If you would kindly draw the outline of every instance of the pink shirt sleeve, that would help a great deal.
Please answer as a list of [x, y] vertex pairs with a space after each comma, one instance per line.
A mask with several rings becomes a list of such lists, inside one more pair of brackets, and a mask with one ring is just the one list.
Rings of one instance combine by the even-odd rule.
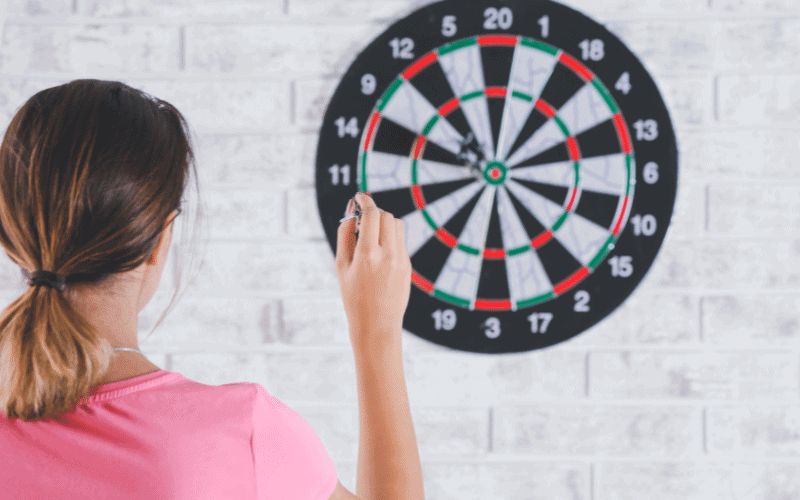
[[338, 481], [337, 471], [322, 442], [314, 430], [302, 417], [269, 393], [259, 384], [254, 384], [257, 392], [254, 405], [252, 447], [255, 468], [257, 496], [258, 500], [276, 499], [287, 500], [328, 500]]

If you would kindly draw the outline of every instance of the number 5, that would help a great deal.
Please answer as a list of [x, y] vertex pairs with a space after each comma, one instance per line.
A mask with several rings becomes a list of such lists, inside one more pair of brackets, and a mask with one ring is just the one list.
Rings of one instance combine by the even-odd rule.
[[443, 17], [442, 26], [442, 34], [445, 36], [450, 37], [454, 36], [457, 32], [456, 20], [456, 16], [451, 15], [447, 15]]

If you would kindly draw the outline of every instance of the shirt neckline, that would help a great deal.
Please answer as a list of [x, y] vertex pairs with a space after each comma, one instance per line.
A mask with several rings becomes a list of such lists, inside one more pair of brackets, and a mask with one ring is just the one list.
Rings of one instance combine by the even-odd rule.
[[161, 369], [154, 372], [100, 385], [93, 388], [91, 392], [84, 398], [85, 402], [99, 401], [109, 399], [140, 390], [165, 383], [176, 377], [180, 377], [180, 374]]

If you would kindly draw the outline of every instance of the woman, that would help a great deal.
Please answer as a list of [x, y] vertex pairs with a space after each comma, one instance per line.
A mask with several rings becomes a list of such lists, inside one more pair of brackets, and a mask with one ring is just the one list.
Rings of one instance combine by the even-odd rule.
[[[0, 497], [18, 499], [354, 499], [423, 499], [421, 469], [402, 368], [401, 331], [409, 296], [411, 267], [401, 221], [376, 207], [368, 196], [356, 195], [364, 214], [341, 223], [338, 234], [336, 265], [357, 366], [360, 426], [357, 497], [343, 487], [323, 445], [306, 421], [254, 382], [207, 386], [159, 368], [138, 351], [137, 316], [156, 292], [171, 245], [173, 224], [192, 171], [197, 176], [186, 120], [172, 105], [119, 82], [78, 80], [37, 93], [14, 115], [0, 148], [0, 244], [28, 279], [26, 292], [0, 314]], [[359, 239], [354, 235], [360, 219]]]

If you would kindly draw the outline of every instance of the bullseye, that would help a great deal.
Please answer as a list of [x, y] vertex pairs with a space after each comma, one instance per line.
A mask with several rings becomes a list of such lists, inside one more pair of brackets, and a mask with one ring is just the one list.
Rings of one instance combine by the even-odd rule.
[[503, 163], [499, 162], [490, 162], [486, 167], [484, 171], [484, 177], [487, 182], [493, 185], [499, 185], [503, 184], [506, 178], [507, 172], [507, 168]]

